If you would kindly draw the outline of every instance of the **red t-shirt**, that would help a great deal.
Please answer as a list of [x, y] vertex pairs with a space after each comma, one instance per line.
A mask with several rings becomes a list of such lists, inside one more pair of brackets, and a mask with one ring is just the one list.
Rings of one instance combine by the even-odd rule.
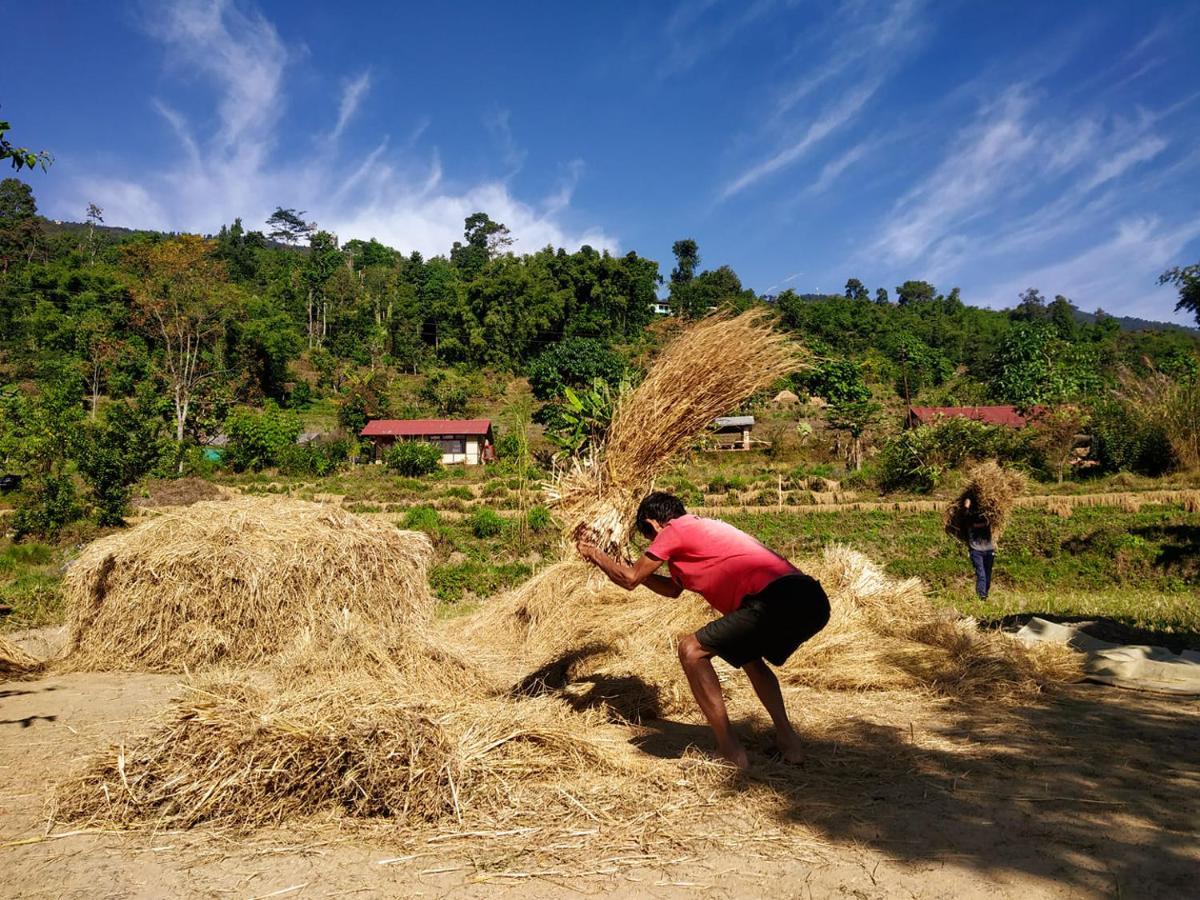
[[792, 564], [749, 535], [724, 522], [688, 514], [671, 520], [656, 536], [646, 551], [647, 556], [667, 562], [672, 578], [686, 589], [700, 593], [708, 603], [724, 615], [738, 609], [744, 597], [759, 592], [778, 577], [799, 571]]

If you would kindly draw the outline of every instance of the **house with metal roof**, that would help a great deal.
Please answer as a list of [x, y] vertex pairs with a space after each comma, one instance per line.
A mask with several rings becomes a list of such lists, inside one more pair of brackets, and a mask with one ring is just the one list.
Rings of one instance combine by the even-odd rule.
[[376, 419], [368, 422], [359, 434], [373, 443], [372, 458], [375, 463], [382, 462], [384, 452], [398, 440], [417, 441], [433, 444], [442, 450], [442, 464], [460, 463], [474, 465], [495, 459], [493, 430], [489, 419], [458, 420], [436, 419], [393, 420], [389, 419]]
[[751, 450], [751, 431], [755, 424], [755, 418], [751, 415], [745, 416], [733, 416], [719, 417], [714, 420], [713, 430], [718, 437], [719, 449], [736, 450]]

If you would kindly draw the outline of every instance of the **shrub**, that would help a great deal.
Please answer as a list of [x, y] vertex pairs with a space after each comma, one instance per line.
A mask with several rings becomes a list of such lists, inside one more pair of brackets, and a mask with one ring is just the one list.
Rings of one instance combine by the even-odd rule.
[[504, 521], [493, 509], [486, 507], [480, 507], [470, 516], [470, 529], [476, 538], [487, 538], [499, 535], [504, 529]]
[[225, 426], [229, 439], [226, 458], [236, 471], [257, 471], [276, 464], [277, 457], [284, 448], [294, 444], [301, 431], [300, 419], [293, 411], [280, 409], [273, 401], [268, 400], [261, 411], [241, 406], [226, 417]]
[[526, 515], [527, 526], [534, 532], [545, 532], [550, 530], [553, 526], [553, 519], [549, 510], [544, 506], [538, 505], [529, 509]]
[[491, 481], [482, 486], [481, 495], [485, 497], [496, 497], [508, 495], [509, 490], [505, 483], [501, 481]]
[[276, 455], [276, 462], [281, 474], [293, 476], [309, 475], [323, 477], [335, 473], [349, 458], [352, 443], [343, 439], [326, 442], [311, 442], [301, 445], [291, 444], [281, 449]]
[[517, 458], [520, 452], [521, 441], [517, 434], [509, 432], [500, 436], [497, 440], [495, 446], [496, 454], [499, 459], [513, 459]]
[[81, 517], [82, 511], [74, 484], [70, 476], [63, 474], [47, 474], [37, 479], [18, 505], [13, 516], [14, 539], [19, 540], [29, 535], [52, 539], [56, 539], [65, 527]]
[[445, 489], [441, 495], [443, 497], [464, 500], [468, 501], [474, 499], [474, 494], [468, 487], [461, 485], [456, 485]]
[[588, 338], [570, 337], [551, 346], [530, 364], [527, 374], [535, 399], [546, 401], [559, 397], [567, 387], [578, 388], [589, 385], [597, 379], [616, 387], [628, 369], [625, 360], [596, 340]]
[[435, 531], [440, 527], [440, 520], [438, 512], [430, 506], [419, 506], [409, 508], [404, 515], [403, 528], [410, 530], [416, 530], [428, 532]]
[[923, 492], [932, 491], [946, 472], [970, 460], [992, 457], [1009, 462], [1023, 462], [1028, 459], [1031, 434], [955, 416], [905, 431], [889, 440], [883, 447], [879, 457], [881, 487], [887, 490], [908, 489]]
[[412, 477], [418, 477], [432, 474], [440, 469], [442, 453], [439, 448], [431, 444], [412, 441], [401, 441], [396, 443], [385, 452], [384, 461], [388, 469], [400, 475]]

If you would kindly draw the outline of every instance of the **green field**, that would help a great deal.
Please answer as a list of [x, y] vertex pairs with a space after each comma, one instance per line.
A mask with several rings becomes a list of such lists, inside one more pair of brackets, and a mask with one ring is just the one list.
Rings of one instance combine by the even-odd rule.
[[[1011, 615], [1041, 613], [1065, 616], [1108, 617], [1126, 626], [1150, 630], [1164, 643], [1200, 645], [1200, 561], [1200, 516], [1177, 505], [1146, 504], [1135, 512], [1109, 506], [1080, 506], [1067, 518], [1040, 509], [1018, 509], [999, 546], [992, 597], [984, 604], [975, 598], [970, 566], [964, 548], [944, 535], [938, 511], [870, 510], [827, 512], [815, 508], [744, 510], [724, 517], [800, 563], [831, 543], [847, 544], [868, 554], [896, 576], [916, 576], [925, 581], [935, 602], [990, 621]], [[395, 478], [374, 466], [323, 479], [292, 481], [260, 475], [224, 479], [246, 492], [267, 495], [288, 493], [303, 498], [338, 496], [349, 510], [383, 516], [398, 526], [425, 530], [435, 541], [431, 585], [446, 615], [460, 614], [480, 600], [521, 581], [561, 552], [556, 529], [543, 519], [522, 530], [517, 510], [522, 504], [521, 480], [496, 468], [441, 473], [429, 480]], [[50, 624], [62, 619], [59, 585], [63, 568], [77, 552], [81, 535], [56, 546], [38, 543], [0, 544], [0, 602], [11, 610], [1, 621], [5, 630]], [[525, 486], [524, 506], [540, 499], [535, 485]]]

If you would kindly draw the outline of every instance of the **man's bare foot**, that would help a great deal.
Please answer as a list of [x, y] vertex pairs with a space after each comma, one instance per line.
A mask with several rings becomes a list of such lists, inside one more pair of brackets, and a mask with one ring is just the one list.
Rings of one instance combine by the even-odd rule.
[[728, 747], [718, 747], [718, 752], [720, 760], [734, 767], [740, 771], [746, 771], [749, 767], [749, 761], [748, 756], [744, 748], [739, 745]]
[[775, 743], [776, 748], [781, 758], [789, 764], [801, 764], [805, 757], [803, 743], [794, 731], [787, 735], [777, 733]]

